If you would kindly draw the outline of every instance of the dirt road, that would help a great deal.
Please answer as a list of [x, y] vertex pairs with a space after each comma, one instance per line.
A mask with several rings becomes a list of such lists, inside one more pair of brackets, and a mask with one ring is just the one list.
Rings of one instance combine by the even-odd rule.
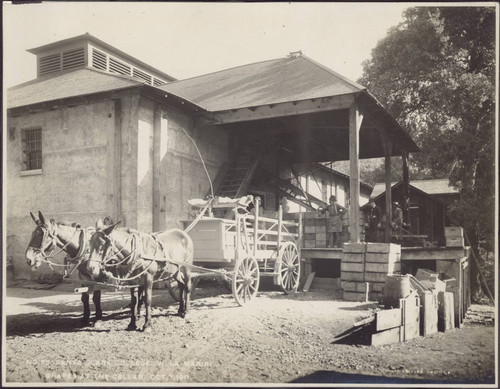
[[107, 293], [102, 296], [106, 319], [100, 327], [80, 327], [81, 304], [78, 295], [56, 291], [43, 291], [20, 288], [8, 288], [4, 312], [7, 316], [6, 367], [5, 375], [7, 383], [22, 382], [130, 383], [147, 382], [158, 384], [167, 383], [288, 383], [292, 382], [353, 383], [494, 383], [495, 359], [493, 308], [473, 305], [469, 319], [462, 328], [385, 346], [371, 346], [332, 343], [336, 335], [351, 327], [354, 322], [369, 315], [376, 304], [353, 303], [332, 299], [331, 292], [316, 291], [288, 296], [274, 290], [263, 290], [252, 305], [238, 307], [230, 294], [216, 284], [201, 284], [197, 290], [188, 322], [176, 316], [177, 306], [165, 290], [156, 290], [153, 299], [153, 333], [125, 332], [129, 317], [126, 307], [130, 300], [126, 293]]

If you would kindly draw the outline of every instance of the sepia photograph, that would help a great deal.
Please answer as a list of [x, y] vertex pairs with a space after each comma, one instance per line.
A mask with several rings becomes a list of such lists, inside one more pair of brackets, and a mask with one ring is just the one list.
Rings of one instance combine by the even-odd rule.
[[498, 386], [498, 59], [499, 3], [210, 2], [6, 1], [2, 3], [3, 112], [2, 147], [2, 387], [224, 387], [381, 387], [460, 387], [493, 388]]

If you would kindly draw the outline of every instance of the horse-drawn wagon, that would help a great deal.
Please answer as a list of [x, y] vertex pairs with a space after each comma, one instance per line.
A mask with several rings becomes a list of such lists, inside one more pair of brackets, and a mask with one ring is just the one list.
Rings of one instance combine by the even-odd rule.
[[[300, 240], [301, 223], [283, 220], [281, 208], [277, 218], [259, 216], [259, 199], [254, 200], [251, 195], [238, 199], [230, 199], [213, 197], [208, 200], [191, 201], [191, 205], [198, 210], [198, 216], [193, 220], [186, 223], [185, 231], [175, 229], [151, 234], [146, 234], [130, 228], [116, 229], [118, 223], [106, 226], [100, 220], [91, 238], [82, 227], [52, 221], [47, 222], [40, 211], [40, 219], [32, 218], [37, 225], [27, 249], [28, 264], [35, 269], [42, 263], [58, 265], [50, 260], [56, 247], [68, 254], [69, 262], [62, 265], [70, 275], [77, 268], [80, 280], [68, 280], [92, 287], [98, 294], [93, 293], [96, 306], [96, 321], [102, 317], [99, 288], [130, 288], [132, 301], [132, 318], [128, 329], [135, 329], [142, 292], [146, 309], [145, 330], [150, 326], [152, 286], [154, 282], [166, 282], [170, 293], [180, 303], [179, 313], [182, 317], [188, 312], [190, 295], [196, 284], [192, 285], [191, 278], [199, 279], [205, 276], [217, 276], [230, 283], [233, 295], [237, 303], [243, 305], [257, 295], [261, 276], [268, 276], [287, 293], [295, 292], [299, 286], [300, 270]], [[79, 288], [84, 304], [84, 319], [89, 320], [89, 313], [87, 288]], [[224, 212], [227, 217], [214, 217], [214, 212]], [[247, 210], [254, 204], [253, 213]]]
[[[281, 207], [276, 218], [260, 216], [260, 199], [247, 196], [237, 199], [221, 198], [217, 197], [206, 200], [190, 200], [190, 205], [199, 213], [194, 221], [184, 221], [184, 227], [194, 244], [194, 253], [193, 270], [199, 278], [216, 275], [221, 277], [229, 283], [236, 302], [241, 305], [249, 301], [257, 294], [261, 277], [272, 277], [275, 285], [279, 285], [284, 292], [288, 294], [298, 290], [300, 275], [300, 245], [301, 223], [283, 220]], [[175, 279], [166, 283], [172, 296], [177, 297]], [[214, 214], [225, 214], [225, 217], [214, 217]], [[247, 210], [253, 206], [252, 211]]]

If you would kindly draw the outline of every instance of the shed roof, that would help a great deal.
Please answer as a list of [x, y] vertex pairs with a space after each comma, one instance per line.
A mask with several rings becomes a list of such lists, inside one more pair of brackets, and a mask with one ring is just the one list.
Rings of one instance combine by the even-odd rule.
[[[425, 193], [430, 195], [447, 194], [458, 194], [459, 192], [457, 189], [451, 186], [449, 179], [432, 179], [428, 180], [416, 180], [410, 181], [409, 185]], [[370, 198], [375, 198], [385, 192], [385, 183], [376, 183], [370, 196]], [[391, 187], [398, 185], [401, 181], [391, 183]]]
[[8, 89], [8, 99], [7, 108], [15, 108], [49, 101], [115, 90], [144, 84], [138, 80], [127, 76], [112, 74], [90, 68], [84, 68], [76, 70], [69, 71], [56, 76], [50, 76], [33, 80]]
[[220, 111], [288, 102], [349, 94], [359, 92], [366, 88], [344, 77], [303, 55], [292, 55], [288, 57], [249, 64], [159, 86], [164, 90], [192, 102], [209, 111]]

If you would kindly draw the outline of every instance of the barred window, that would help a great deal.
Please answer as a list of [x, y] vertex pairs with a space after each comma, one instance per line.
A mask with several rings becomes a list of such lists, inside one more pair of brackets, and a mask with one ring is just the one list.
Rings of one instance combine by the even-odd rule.
[[35, 170], [42, 169], [42, 131], [41, 127], [35, 127], [33, 128], [22, 129], [22, 134], [23, 166], [22, 170]]

